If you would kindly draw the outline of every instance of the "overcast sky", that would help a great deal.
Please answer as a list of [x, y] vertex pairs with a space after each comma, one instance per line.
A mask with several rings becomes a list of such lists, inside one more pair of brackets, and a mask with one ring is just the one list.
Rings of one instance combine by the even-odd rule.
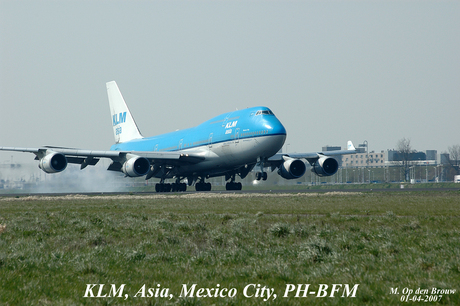
[[[371, 150], [379, 151], [394, 148], [398, 140], [404, 137], [411, 139], [413, 147], [418, 150], [435, 149], [439, 153], [454, 144], [460, 144], [460, 1], [45, 1], [0, 1], [0, 146], [37, 147], [43, 145], [52, 145], [107, 150], [114, 142], [105, 83], [113, 80], [117, 82], [144, 136], [149, 136], [193, 126], [222, 113], [259, 105], [270, 107], [288, 130], [288, 151], [307, 152], [319, 150], [326, 145], [339, 145], [344, 147], [349, 139], [357, 145], [367, 139]], [[32, 159], [29, 153], [14, 154], [16, 160]], [[0, 162], [9, 159], [12, 153], [0, 153]]]

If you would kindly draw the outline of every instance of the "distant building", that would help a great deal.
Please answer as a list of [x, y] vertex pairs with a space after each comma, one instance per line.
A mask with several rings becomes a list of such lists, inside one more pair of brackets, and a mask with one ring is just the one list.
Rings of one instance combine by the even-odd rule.
[[359, 153], [364, 153], [366, 152], [366, 148], [367, 144], [365, 143], [361, 144], [360, 143], [356, 149], [358, 154]]
[[440, 163], [444, 165], [447, 164], [449, 164], [450, 159], [450, 155], [447, 153], [443, 153], [441, 154], [440, 155]]
[[4, 170], [5, 169], [13, 169], [17, 168], [15, 169], [21, 168], [21, 164], [15, 163], [2, 163], [4, 164], [0, 164], [0, 169]]
[[384, 167], [385, 163], [385, 154], [383, 150], [379, 153], [373, 151], [369, 152], [371, 153], [359, 152], [355, 154], [343, 155], [342, 158], [342, 167], [369, 167], [373, 168]]
[[[398, 151], [394, 150], [380, 151], [379, 153], [374, 151], [367, 153], [363, 150], [366, 148], [360, 147], [357, 154], [343, 155], [342, 158], [342, 167], [363, 167], [376, 168], [388, 166], [393, 166], [399, 161], [401, 161]], [[425, 152], [415, 152], [411, 154], [410, 159], [414, 164], [428, 164], [433, 165], [437, 164], [437, 150], [428, 150]]]
[[437, 150], [426, 150], [426, 160], [432, 160], [437, 161]]
[[[387, 161], [392, 162], [402, 161], [403, 159], [402, 155], [401, 157], [398, 151], [394, 150], [388, 150], [387, 153]], [[426, 155], [424, 152], [415, 152], [410, 154], [409, 159], [411, 161], [418, 161], [427, 160]]]
[[324, 146], [326, 147], [322, 147], [322, 151], [330, 151], [341, 150], [341, 147], [339, 146]]
[[[412, 165], [437, 165], [437, 150], [427, 150], [424, 152], [415, 152], [410, 154], [409, 160]], [[387, 150], [386, 155], [386, 162], [387, 166], [392, 166], [402, 161], [402, 156], [400, 156], [399, 152], [395, 150]]]

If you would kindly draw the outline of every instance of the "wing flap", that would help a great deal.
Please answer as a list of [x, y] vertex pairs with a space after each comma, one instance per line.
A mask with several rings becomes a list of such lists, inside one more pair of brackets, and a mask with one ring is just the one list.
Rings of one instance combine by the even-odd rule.
[[85, 164], [85, 166], [89, 165], [93, 166], [97, 164], [99, 160], [100, 159], [95, 158], [91, 158], [79, 157], [66, 156], [67, 161], [68, 163], [77, 164]]

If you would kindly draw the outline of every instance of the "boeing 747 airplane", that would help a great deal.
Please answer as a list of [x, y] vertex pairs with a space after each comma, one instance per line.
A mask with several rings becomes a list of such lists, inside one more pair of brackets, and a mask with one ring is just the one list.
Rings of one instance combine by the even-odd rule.
[[[115, 143], [108, 151], [97, 151], [48, 146], [37, 148], [0, 147], [0, 150], [35, 153], [40, 169], [47, 173], [57, 173], [65, 170], [68, 163], [80, 164], [82, 170], [89, 165], [94, 166], [102, 157], [113, 160], [107, 170], [123, 172], [127, 177], [138, 177], [145, 176], [145, 179], [156, 178], [160, 180], [156, 185], [156, 192], [186, 191], [187, 185], [195, 187], [196, 191], [211, 191], [211, 184], [205, 180], [212, 177], [226, 176], [226, 190], [242, 190], [242, 184], [236, 181], [237, 174], [242, 180], [256, 167], [256, 180], [267, 180], [267, 173], [263, 170], [270, 167], [272, 171], [277, 169], [280, 176], [286, 179], [297, 179], [303, 176], [306, 170], [305, 160], [310, 163], [312, 172], [319, 176], [331, 176], [338, 171], [338, 163], [332, 156], [357, 153], [352, 143], [348, 141], [347, 150], [289, 154], [277, 153], [282, 147], [287, 136], [286, 129], [270, 109], [266, 107], [255, 107], [223, 114], [213, 118], [195, 127], [147, 138], [142, 136], [133, 118], [115, 81], [106, 83], [111, 114]], [[168, 179], [173, 179], [174, 183], [164, 183]]]

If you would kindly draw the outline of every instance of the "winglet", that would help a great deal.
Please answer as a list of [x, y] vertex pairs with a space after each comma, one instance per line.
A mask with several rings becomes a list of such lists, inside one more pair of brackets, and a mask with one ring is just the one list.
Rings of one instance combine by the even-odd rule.
[[353, 144], [352, 141], [348, 141], [347, 144], [347, 150], [354, 151], [356, 151], [356, 149]]
[[113, 130], [116, 143], [121, 143], [135, 139], [143, 138], [133, 118], [115, 81], [110, 82], [106, 83], [107, 87], [108, 96], [112, 118]]

